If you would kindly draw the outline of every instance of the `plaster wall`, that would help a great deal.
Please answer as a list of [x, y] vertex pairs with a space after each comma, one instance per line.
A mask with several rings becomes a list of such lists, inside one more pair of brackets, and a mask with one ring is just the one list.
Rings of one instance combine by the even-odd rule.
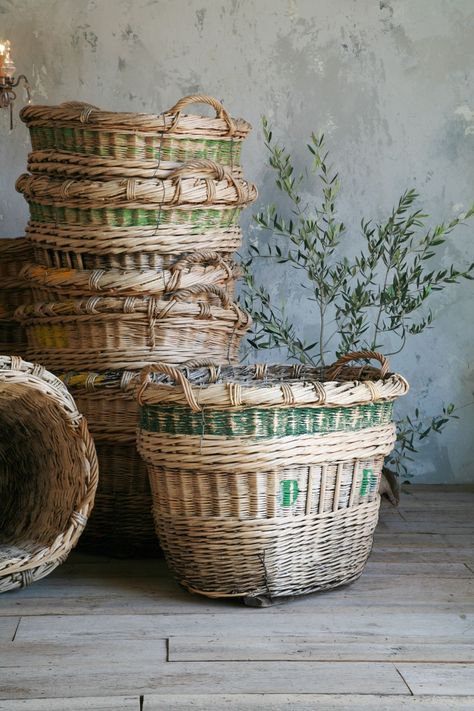
[[[463, 0], [0, 0], [0, 37], [11, 39], [18, 70], [31, 77], [34, 103], [59, 103], [69, 99], [84, 100], [115, 110], [162, 112], [183, 95], [204, 91], [223, 99], [232, 114], [245, 117], [256, 127], [243, 152], [246, 174], [261, 188], [258, 208], [275, 197], [260, 130], [260, 116], [264, 113], [295, 156], [297, 166], [303, 163], [307, 138], [312, 130], [324, 130], [333, 161], [340, 170], [342, 182], [341, 213], [356, 241], [361, 216], [379, 218], [388, 212], [406, 187], [415, 187], [422, 195], [424, 207], [434, 220], [448, 219], [467, 209], [474, 196], [474, 41], [474, 2]], [[435, 303], [435, 328], [412, 341], [404, 352], [392, 362], [412, 382], [412, 393], [400, 407], [399, 413], [418, 407], [428, 416], [439, 412], [443, 402], [468, 403], [474, 399], [473, 365], [474, 343], [472, 285], [468, 282], [442, 293]], [[462, 419], [440, 436], [432, 435], [412, 468], [418, 482], [474, 482], [473, 407], [462, 410]], [[21, 235], [27, 220], [26, 205], [14, 189], [15, 178], [24, 170], [29, 144], [27, 129], [18, 121], [10, 134], [6, 112], [0, 113], [0, 236]], [[260, 275], [271, 287], [275, 299], [285, 300], [309, 339], [316, 322], [309, 303], [301, 303], [289, 276], [277, 266], [259, 269]], [[474, 261], [473, 224], [456, 232], [440, 263]], [[248, 213], [243, 220], [247, 240], [260, 240]]]

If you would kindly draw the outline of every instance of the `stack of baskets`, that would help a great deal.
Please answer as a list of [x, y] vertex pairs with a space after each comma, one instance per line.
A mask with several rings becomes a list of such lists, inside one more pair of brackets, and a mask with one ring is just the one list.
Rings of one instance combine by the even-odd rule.
[[26, 347], [26, 337], [23, 326], [14, 319], [15, 309], [20, 305], [31, 301], [31, 294], [30, 285], [20, 275], [23, 268], [31, 258], [31, 248], [26, 238], [1, 238], [0, 243], [0, 354], [9, 355], [22, 355]]
[[[101, 476], [94, 512], [83, 540], [127, 554], [153, 542], [151, 502], [145, 470], [134, 447], [137, 407], [126, 388], [135, 371], [153, 362], [183, 363], [194, 358], [211, 358], [218, 363], [235, 363], [241, 338], [249, 326], [249, 318], [234, 301], [234, 287], [239, 271], [233, 257], [242, 240], [238, 220], [241, 210], [257, 198], [255, 186], [243, 179], [240, 164], [240, 146], [252, 127], [243, 120], [231, 118], [220, 102], [207, 96], [190, 96], [160, 115], [106, 112], [89, 105], [74, 102], [56, 106], [28, 106], [20, 114], [30, 130], [33, 150], [29, 157], [28, 172], [18, 179], [17, 188], [29, 202], [30, 214], [27, 236], [33, 251], [33, 262], [21, 273], [33, 290], [34, 303], [20, 307], [15, 315], [27, 332], [27, 358], [44, 364], [67, 382], [96, 439]], [[182, 114], [193, 103], [207, 103], [217, 112], [215, 117]]]
[[[179, 581], [189, 590], [213, 597], [243, 597], [252, 602], [328, 589], [355, 580], [361, 573], [371, 549], [380, 501], [378, 490], [384, 458], [392, 449], [396, 438], [392, 417], [393, 401], [409, 390], [404, 377], [388, 372], [388, 361], [376, 352], [359, 352], [345, 356], [329, 368], [264, 365], [186, 369], [160, 364], [144, 369], [137, 393], [141, 408], [138, 445], [150, 475], [157, 532], [169, 564]], [[378, 358], [382, 368], [347, 366], [349, 360]]]

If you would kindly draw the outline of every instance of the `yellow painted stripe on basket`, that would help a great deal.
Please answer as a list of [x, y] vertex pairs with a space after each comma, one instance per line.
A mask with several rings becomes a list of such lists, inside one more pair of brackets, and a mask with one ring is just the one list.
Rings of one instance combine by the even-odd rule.
[[59, 324], [47, 324], [42, 325], [32, 326], [31, 330], [36, 346], [47, 348], [69, 348], [69, 341], [65, 327]]

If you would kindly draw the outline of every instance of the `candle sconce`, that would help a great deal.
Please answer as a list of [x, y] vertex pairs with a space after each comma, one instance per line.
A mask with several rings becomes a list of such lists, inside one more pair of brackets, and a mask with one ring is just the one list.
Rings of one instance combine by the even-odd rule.
[[10, 113], [10, 129], [13, 129], [13, 105], [17, 97], [15, 90], [22, 82], [26, 92], [28, 104], [31, 100], [30, 86], [26, 76], [22, 74], [15, 79], [15, 75], [16, 68], [11, 56], [11, 47], [9, 41], [0, 41], [0, 108], [9, 109]]

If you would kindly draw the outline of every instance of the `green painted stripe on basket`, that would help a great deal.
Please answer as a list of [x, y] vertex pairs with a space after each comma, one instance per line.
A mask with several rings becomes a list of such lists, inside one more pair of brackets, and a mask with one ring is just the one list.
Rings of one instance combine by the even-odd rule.
[[146, 431], [177, 435], [249, 436], [255, 438], [280, 437], [341, 431], [356, 431], [390, 423], [392, 419], [393, 403], [383, 402], [348, 407], [330, 408], [291, 407], [287, 408], [250, 408], [239, 410], [215, 410], [207, 409], [200, 413], [193, 413], [189, 408], [180, 406], [156, 405], [142, 406], [140, 414], [140, 427]]
[[219, 210], [208, 208], [198, 208], [191, 210], [164, 209], [160, 210], [148, 209], [110, 208], [84, 209], [41, 204], [29, 201], [31, 219], [38, 222], [50, 222], [79, 225], [106, 225], [127, 227], [140, 226], [165, 226], [169, 224], [190, 226], [193, 234], [199, 234], [209, 229], [225, 229], [238, 224], [241, 208], [231, 208]]
[[118, 158], [144, 158], [164, 161], [183, 162], [201, 158], [210, 159], [224, 165], [240, 166], [241, 146], [242, 142], [228, 139], [184, 138], [176, 138], [171, 136], [134, 134], [87, 130], [83, 128], [61, 127], [62, 128], [31, 126], [30, 131], [33, 150], [55, 149], [61, 151], [68, 151], [84, 155]]

